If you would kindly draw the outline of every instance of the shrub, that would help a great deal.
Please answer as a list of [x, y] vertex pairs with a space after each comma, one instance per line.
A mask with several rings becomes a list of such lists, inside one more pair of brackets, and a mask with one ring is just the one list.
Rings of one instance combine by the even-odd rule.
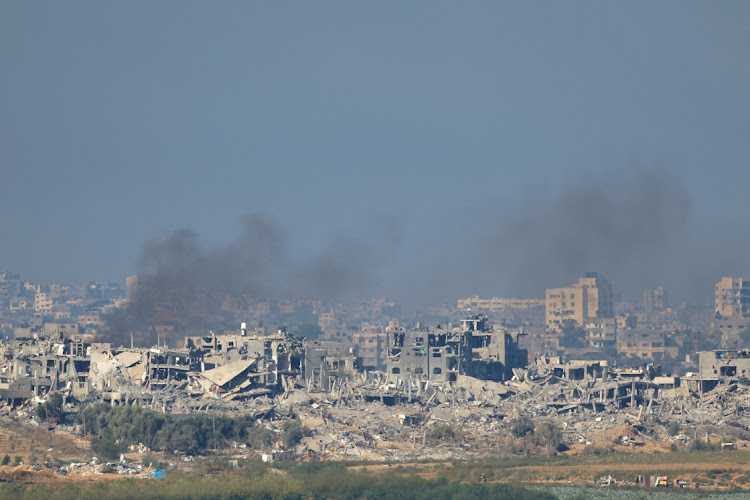
[[92, 440], [91, 447], [92, 451], [106, 458], [111, 459], [119, 458], [119, 456], [127, 450], [127, 446], [123, 443], [118, 443], [114, 438], [111, 433], [107, 433], [103, 437]]
[[560, 425], [551, 420], [546, 420], [538, 423], [535, 428], [534, 433], [543, 445], [548, 449], [557, 450], [562, 441], [563, 434]]
[[715, 446], [711, 443], [707, 443], [705, 440], [699, 439], [694, 439], [691, 443], [689, 447], [690, 451], [707, 451], [714, 450]]
[[296, 446], [301, 441], [304, 436], [302, 426], [298, 420], [288, 420], [283, 423], [282, 430], [282, 435], [283, 443], [286, 448], [290, 448]]
[[442, 423], [434, 426], [427, 431], [426, 436], [431, 439], [440, 440], [448, 440], [456, 438], [456, 432], [452, 426], [447, 423]]
[[511, 428], [511, 432], [515, 437], [520, 438], [524, 437], [528, 434], [534, 432], [534, 426], [533, 422], [530, 418], [526, 417], [520, 417], [513, 421]]

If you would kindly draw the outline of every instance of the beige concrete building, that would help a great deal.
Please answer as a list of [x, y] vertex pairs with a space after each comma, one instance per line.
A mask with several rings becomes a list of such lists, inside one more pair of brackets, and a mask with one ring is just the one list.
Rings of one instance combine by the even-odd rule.
[[38, 292], [35, 294], [34, 307], [35, 312], [42, 313], [47, 313], [51, 311], [53, 304], [53, 300], [49, 297], [47, 293], [43, 292]]
[[323, 312], [321, 311], [318, 315], [318, 324], [323, 333], [334, 329], [336, 325], [336, 321], [334, 312], [332, 307], [328, 312]]
[[372, 370], [385, 368], [388, 344], [388, 335], [384, 332], [371, 332], [360, 332], [352, 335], [353, 343], [358, 346], [357, 352], [361, 364], [360, 368]]
[[717, 316], [740, 318], [738, 317], [750, 318], [750, 280], [746, 280], [742, 278], [726, 277], [722, 277], [715, 287], [715, 304]]
[[586, 273], [578, 282], [569, 287], [546, 289], [546, 326], [549, 331], [559, 331], [566, 320], [574, 320], [579, 326], [583, 326], [593, 319], [614, 318], [613, 297], [613, 289], [611, 284], [602, 276], [596, 273]]
[[750, 280], [739, 277], [722, 277], [715, 287], [715, 298], [716, 320], [714, 324], [722, 334], [722, 345], [726, 347], [733, 346], [737, 347], [741, 346], [746, 347], [739, 334], [745, 329], [750, 327]]
[[652, 360], [658, 357], [664, 358], [666, 357], [677, 358], [679, 351], [679, 346], [671, 340], [665, 332], [658, 330], [653, 330], [645, 328], [636, 328], [618, 331], [617, 336], [617, 350], [620, 355]]

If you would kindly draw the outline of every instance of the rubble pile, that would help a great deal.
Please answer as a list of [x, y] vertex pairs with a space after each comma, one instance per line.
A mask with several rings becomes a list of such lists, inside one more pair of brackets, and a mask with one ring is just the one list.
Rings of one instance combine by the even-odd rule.
[[[564, 361], [558, 357], [538, 357], [527, 367], [526, 352], [518, 347], [518, 336], [488, 328], [485, 316], [466, 319], [460, 328], [396, 329], [390, 332], [386, 371], [360, 371], [356, 356], [339, 346], [296, 338], [281, 330], [270, 336], [248, 336], [244, 330], [234, 335], [212, 335], [185, 338], [184, 348], [127, 348], [79, 341], [62, 334], [18, 339], [0, 346], [0, 413], [29, 419], [53, 394], [61, 394], [70, 412], [87, 402], [100, 401], [113, 405], [140, 405], [163, 413], [184, 414], [196, 413], [247, 414], [265, 422], [275, 432], [280, 433], [282, 420], [297, 417], [308, 431], [293, 451], [297, 457], [345, 460], [397, 460], [465, 458], [515, 452], [519, 441], [528, 452], [526, 432], [517, 430], [517, 421], [553, 422], [562, 433], [552, 448], [611, 447], [634, 449], [653, 443], [687, 445], [699, 438], [735, 445], [750, 438], [750, 386], [744, 373], [750, 373], [750, 352], [710, 351], [699, 353], [699, 373], [665, 377], [655, 365], [632, 368], [611, 368], [606, 361]], [[276, 455], [269, 449], [268, 460], [290, 452], [277, 445]], [[112, 465], [119, 473], [140, 473], [124, 465]], [[547, 452], [551, 438], [543, 438]]]

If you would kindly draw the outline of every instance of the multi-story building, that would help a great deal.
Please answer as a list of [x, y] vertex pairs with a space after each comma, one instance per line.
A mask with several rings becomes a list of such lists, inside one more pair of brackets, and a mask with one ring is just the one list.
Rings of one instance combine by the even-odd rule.
[[614, 318], [595, 318], [587, 321], [583, 326], [586, 332], [586, 341], [589, 346], [601, 349], [602, 348], [615, 347], [616, 343], [616, 334], [618, 330], [618, 325]]
[[34, 311], [38, 313], [49, 313], [52, 309], [53, 304], [53, 300], [49, 297], [47, 293], [43, 292], [38, 292], [35, 294], [34, 305]]
[[645, 290], [643, 296], [643, 300], [644, 310], [648, 313], [658, 312], [662, 311], [668, 307], [668, 295], [663, 287], [655, 287], [657, 288]]
[[727, 346], [738, 345], [741, 341], [740, 334], [744, 329], [750, 327], [750, 280], [739, 277], [722, 277], [715, 287], [715, 294], [716, 326], [722, 334], [722, 345]]
[[546, 326], [549, 331], [559, 331], [567, 320], [575, 321], [580, 327], [586, 325], [591, 319], [614, 318], [613, 295], [613, 287], [603, 276], [593, 272], [586, 274], [576, 283], [569, 287], [547, 289], [545, 302], [546, 310]]
[[726, 277], [722, 277], [715, 287], [715, 304], [717, 316], [728, 317], [741, 317], [750, 318], [750, 281], [742, 278]]
[[518, 338], [503, 329], [497, 330], [491, 329], [486, 316], [474, 316], [462, 321], [462, 327], [457, 329], [449, 329], [445, 325], [434, 328], [425, 328], [420, 325], [413, 329], [404, 329], [398, 328], [388, 331], [388, 349], [387, 368], [389, 376], [395, 380], [404, 380], [411, 379], [441, 383], [448, 383], [456, 381], [459, 375], [467, 375], [477, 378], [497, 381], [510, 380], [513, 368], [525, 367], [528, 363], [528, 352], [518, 347]]
[[660, 357], [662, 358], [667, 357], [676, 358], [678, 355], [679, 347], [664, 331], [641, 328], [635, 328], [631, 329], [621, 330], [617, 332], [617, 351], [619, 355], [653, 360]]
[[360, 367], [364, 369], [368, 369], [372, 370], [384, 368], [387, 354], [387, 334], [383, 331], [363, 331], [352, 335], [353, 343], [358, 346], [358, 356], [360, 360]]
[[328, 312], [323, 312], [321, 311], [318, 315], [318, 325], [322, 331], [326, 332], [335, 328], [336, 323], [334, 311], [332, 307]]

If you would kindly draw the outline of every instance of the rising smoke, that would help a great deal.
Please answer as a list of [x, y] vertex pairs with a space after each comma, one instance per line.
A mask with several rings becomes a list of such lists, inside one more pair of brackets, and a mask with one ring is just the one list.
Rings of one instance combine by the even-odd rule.
[[604, 174], [584, 174], [557, 191], [529, 197], [509, 215], [497, 219], [496, 231], [490, 233], [487, 247], [496, 248], [498, 257], [509, 264], [505, 288], [527, 296], [542, 296], [546, 287], [567, 286], [585, 271], [600, 271], [620, 290], [629, 294], [636, 294], [644, 289], [661, 285], [676, 272], [675, 265], [689, 240], [692, 205], [691, 198], [677, 176], [664, 171], [635, 170], [630, 172], [611, 172]]
[[158, 340], [150, 327], [156, 323], [176, 324], [180, 333], [201, 334], [234, 320], [232, 312], [240, 312], [256, 301], [274, 299], [312, 299], [332, 301], [366, 295], [376, 281], [375, 276], [382, 259], [370, 245], [354, 237], [338, 237], [322, 253], [300, 259], [293, 258], [290, 253], [287, 234], [278, 221], [271, 216], [255, 214], [242, 217], [239, 233], [230, 243], [212, 248], [205, 246], [197, 233], [190, 229], [179, 229], [164, 237], [145, 244], [139, 261], [138, 288], [128, 305], [110, 318], [106, 334], [111, 342], [127, 343], [133, 331], [139, 344], [152, 345]]
[[422, 298], [423, 303], [450, 302], [456, 297], [475, 295], [543, 298], [546, 288], [568, 286], [586, 271], [596, 271], [606, 276], [624, 299], [639, 300], [645, 289], [664, 285], [677, 305], [683, 301], [704, 306], [712, 300], [714, 283], [722, 276], [748, 274], [747, 249], [750, 244], [750, 232], [744, 227], [733, 227], [728, 219], [709, 220], [704, 214], [696, 214], [696, 204], [678, 173], [658, 168], [632, 168], [618, 171], [580, 172], [558, 187], [538, 186], [527, 191], [522, 199], [504, 203], [502, 199], [472, 204], [472, 210], [463, 212], [459, 219], [476, 222], [472, 227], [457, 220], [440, 228], [440, 235], [450, 234], [452, 243], [447, 245], [445, 236], [424, 245], [426, 255], [424, 261], [402, 285], [410, 297]]
[[[485, 204], [473, 203], [465, 213], [455, 209], [453, 218], [437, 212], [433, 220], [421, 222], [422, 232], [407, 232], [388, 218], [370, 230], [367, 239], [346, 235], [334, 239], [323, 253], [293, 258], [285, 229], [272, 217], [252, 214], [242, 218], [239, 234], [228, 244], [208, 249], [193, 230], [181, 229], [145, 245], [140, 259], [139, 290], [129, 306], [111, 318], [108, 330], [113, 341], [127, 342], [130, 331], [145, 332], [154, 318], [173, 318], [185, 332], [201, 333], [231, 320], [227, 311], [241, 311], [255, 300], [286, 298], [338, 300], [388, 295], [408, 309], [471, 295], [542, 298], [545, 288], [566, 286], [588, 271], [597, 271], [607, 277], [624, 299], [639, 299], [644, 289], [665, 286], [674, 301], [705, 305], [711, 302], [714, 283], [723, 275], [748, 275], [749, 230], [718, 219], [706, 225], [695, 212], [695, 203], [678, 174], [667, 170], [639, 168], [615, 171], [579, 173], [560, 186], [534, 189], [521, 199], [503, 205], [494, 199]], [[140, 339], [142, 344], [154, 344], [154, 336]]]

